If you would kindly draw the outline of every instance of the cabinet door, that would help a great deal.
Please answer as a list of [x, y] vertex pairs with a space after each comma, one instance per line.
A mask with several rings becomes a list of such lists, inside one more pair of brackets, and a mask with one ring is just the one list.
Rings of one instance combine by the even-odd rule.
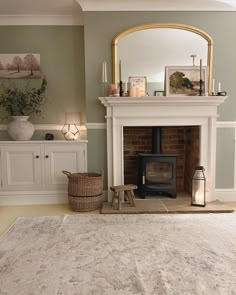
[[72, 173], [81, 172], [87, 172], [86, 150], [84, 144], [76, 143], [67, 143], [63, 144], [45, 144], [45, 177], [46, 177], [45, 181], [47, 189], [67, 189], [68, 180], [65, 174], [62, 173], [63, 170], [66, 170]]
[[17, 145], [13, 144], [15, 145], [1, 146], [2, 178], [2, 186], [3, 190], [27, 190], [40, 189], [42, 184], [41, 154], [41, 150], [40, 145]]

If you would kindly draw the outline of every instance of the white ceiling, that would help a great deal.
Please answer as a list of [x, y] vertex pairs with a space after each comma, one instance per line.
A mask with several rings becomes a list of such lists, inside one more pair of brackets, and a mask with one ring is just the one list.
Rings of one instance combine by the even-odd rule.
[[236, 0], [77, 0], [81, 6], [84, 11], [149, 11], [156, 10], [154, 11], [173, 10], [214, 10], [236, 10]]
[[66, 24], [83, 24], [83, 11], [179, 11], [177, 10], [193, 11], [197, 10], [204, 11], [236, 11], [236, 0], [0, 0], [0, 25], [7, 24], [42, 24], [42, 18], [44, 20], [43, 24], [57, 24], [58, 21], [61, 25], [61, 19]]
[[65, 15], [72, 14], [81, 7], [83, 11], [132, 11], [173, 10], [236, 10], [236, 0], [19, 0], [0, 0], [0, 15], [23, 15], [27, 14], [34, 15]]

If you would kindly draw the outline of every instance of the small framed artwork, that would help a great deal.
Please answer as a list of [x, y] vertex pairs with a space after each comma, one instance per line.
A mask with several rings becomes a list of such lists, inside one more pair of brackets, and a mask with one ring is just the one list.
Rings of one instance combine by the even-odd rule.
[[146, 96], [147, 83], [147, 79], [145, 76], [141, 77], [143, 76], [138, 77], [139, 76], [135, 77], [129, 77], [129, 95], [135, 97], [139, 97]]
[[154, 96], [164, 96], [164, 91], [154, 91]]
[[200, 74], [200, 67], [196, 66], [178, 66], [180, 67], [172, 66], [167, 66], [165, 69], [165, 84], [166, 96], [196, 96], [200, 95], [200, 78], [202, 81], [202, 96], [206, 96], [208, 91], [208, 79], [207, 66], [203, 66]]

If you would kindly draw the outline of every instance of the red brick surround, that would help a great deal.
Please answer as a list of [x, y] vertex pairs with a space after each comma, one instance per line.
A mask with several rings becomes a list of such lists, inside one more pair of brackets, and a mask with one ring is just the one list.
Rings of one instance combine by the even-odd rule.
[[[191, 179], [195, 166], [199, 164], [199, 127], [195, 126], [182, 126], [178, 127], [162, 127], [162, 153], [167, 154], [177, 154], [177, 192], [190, 192], [191, 188]], [[152, 127], [124, 127], [124, 183], [127, 184], [129, 183], [138, 184], [138, 180], [137, 153], [152, 153]]]

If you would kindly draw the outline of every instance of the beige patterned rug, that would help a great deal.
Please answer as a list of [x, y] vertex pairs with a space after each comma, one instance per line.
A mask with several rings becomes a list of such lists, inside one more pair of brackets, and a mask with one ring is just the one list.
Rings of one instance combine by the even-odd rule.
[[201, 295], [231, 295], [236, 294], [236, 213], [220, 214], [144, 215], [104, 215], [84, 214], [47, 217], [35, 217], [19, 218], [16, 222], [0, 239], [0, 295], [7, 295], [140, 295]]

